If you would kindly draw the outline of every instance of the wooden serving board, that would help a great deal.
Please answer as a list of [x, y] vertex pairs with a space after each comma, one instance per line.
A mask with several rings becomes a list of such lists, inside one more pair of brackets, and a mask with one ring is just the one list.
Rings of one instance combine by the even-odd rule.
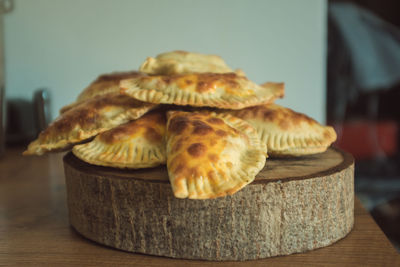
[[64, 157], [64, 162], [70, 223], [83, 236], [102, 244], [127, 251], [177, 258], [213, 260], [250, 260], [302, 252], [329, 245], [347, 235], [353, 227], [354, 217], [354, 161], [351, 155], [337, 149], [330, 148], [325, 153], [298, 158], [282, 159], [267, 159], [266, 165], [253, 182], [232, 196], [208, 200], [177, 199], [173, 196], [165, 166], [155, 168], [138, 170], [124, 170], [90, 165], [80, 160], [70, 153]]

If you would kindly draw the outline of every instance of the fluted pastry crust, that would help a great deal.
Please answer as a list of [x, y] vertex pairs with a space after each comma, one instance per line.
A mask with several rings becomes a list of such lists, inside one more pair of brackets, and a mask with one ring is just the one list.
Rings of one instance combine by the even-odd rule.
[[120, 85], [121, 92], [134, 98], [145, 102], [169, 104], [182, 105], [188, 105], [201, 107], [205, 106], [226, 109], [240, 109], [251, 106], [269, 103], [271, 103], [277, 98], [283, 97], [284, 93], [284, 83], [266, 83], [260, 86], [252, 82], [245, 77], [232, 73], [225, 73], [221, 74], [213, 73], [193, 73], [191, 74], [163, 75], [140, 77], [132, 79], [122, 80]]
[[61, 151], [65, 149], [69, 149], [71, 145], [79, 143], [88, 139], [100, 133], [108, 130], [134, 119], [138, 118], [157, 105], [142, 102], [118, 93], [108, 93], [110, 94], [101, 95], [85, 101], [74, 107], [62, 114], [43, 131], [39, 135], [37, 139], [29, 144], [28, 148], [23, 154], [30, 155], [34, 154], [39, 155], [49, 151]]
[[165, 112], [156, 110], [148, 113], [136, 120], [127, 123], [97, 135], [95, 139], [90, 142], [83, 144], [74, 146], [72, 150], [75, 156], [90, 164], [121, 168], [143, 168], [152, 167], [166, 163], [165, 142], [164, 143], [166, 125]]
[[246, 121], [256, 129], [261, 140], [268, 147], [268, 154], [272, 157], [297, 156], [324, 152], [336, 139], [336, 133], [332, 127], [328, 126], [324, 126], [306, 115], [281, 106], [276, 104], [262, 105], [248, 108], [241, 110], [229, 111], [228, 113], [238, 117]]
[[134, 71], [128, 71], [126, 72], [114, 72], [100, 75], [88, 86], [79, 94], [75, 102], [72, 103], [65, 106], [60, 109], [60, 114], [61, 114], [74, 107], [83, 101], [84, 101], [99, 95], [102, 95], [114, 92], [119, 92], [119, 84], [122, 79], [126, 79], [133, 78], [146, 75], [140, 72]]

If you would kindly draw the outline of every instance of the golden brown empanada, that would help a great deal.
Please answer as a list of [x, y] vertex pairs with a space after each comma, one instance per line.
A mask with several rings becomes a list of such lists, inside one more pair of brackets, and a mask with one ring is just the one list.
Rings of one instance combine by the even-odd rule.
[[197, 53], [182, 51], [173, 51], [171, 52], [163, 53], [156, 56], [156, 58], [148, 57], [144, 63], [140, 66], [139, 71], [150, 74], [166, 75], [177, 74], [185, 74], [197, 72], [201, 73], [201, 72], [224, 73], [233, 72], [233, 70], [227, 66], [227, 65], [221, 57], [214, 55], [208, 55]]
[[329, 126], [321, 126], [318, 122], [307, 116], [276, 104], [264, 105], [256, 106], [240, 110], [229, 111], [228, 113], [245, 120], [256, 129], [262, 141], [267, 147], [269, 156], [273, 157], [298, 156], [323, 152], [336, 140], [336, 134], [333, 128]]
[[284, 96], [284, 83], [266, 83], [260, 86], [252, 82], [245, 77], [232, 73], [219, 74], [213, 73], [196, 73], [194, 74], [164, 75], [140, 77], [121, 81], [121, 92], [134, 98], [145, 102], [184, 105], [214, 107], [228, 109], [240, 109], [251, 106], [273, 102], [276, 98]]
[[232, 194], [236, 192], [252, 181], [265, 164], [266, 150], [260, 141], [254, 128], [244, 121], [228, 114], [218, 114], [210, 112], [195, 112], [171, 111], [166, 114], [168, 118], [166, 138], [167, 166], [169, 177], [175, 197], [179, 198], [202, 199], [214, 198]]
[[72, 152], [79, 158], [91, 164], [122, 168], [142, 168], [151, 167], [166, 163], [165, 143], [164, 141], [166, 125], [165, 111], [155, 110], [144, 115], [138, 119], [127, 123], [97, 135], [94, 140], [88, 143], [74, 146]]
[[75, 107], [60, 115], [54, 122], [50, 124], [48, 128], [41, 132], [38, 138], [29, 145], [27, 150], [22, 154], [27, 155], [35, 154], [40, 155], [46, 152], [54, 150], [58, 151], [64, 149], [69, 149], [70, 145], [81, 142], [97, 134], [113, 128], [130, 120], [138, 118], [151, 109], [156, 105], [142, 102], [118, 93], [109, 93], [84, 101]]
[[126, 79], [133, 78], [146, 75], [146, 74], [140, 72], [134, 71], [127, 72], [115, 72], [101, 75], [80, 93], [76, 101], [70, 104], [65, 106], [60, 109], [60, 115], [75, 106], [81, 102], [99, 95], [107, 94], [113, 92], [119, 92], [119, 84], [121, 80]]

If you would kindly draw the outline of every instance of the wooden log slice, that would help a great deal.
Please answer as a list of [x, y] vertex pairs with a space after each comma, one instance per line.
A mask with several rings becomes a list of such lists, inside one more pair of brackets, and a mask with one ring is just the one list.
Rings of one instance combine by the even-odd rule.
[[99, 243], [126, 251], [178, 258], [212, 260], [249, 260], [302, 252], [329, 245], [345, 236], [352, 229], [354, 217], [354, 162], [352, 156], [337, 149], [330, 148], [326, 153], [292, 159], [268, 159], [265, 167], [253, 182], [234, 195], [216, 199], [201, 200], [178, 199], [173, 196], [165, 166], [155, 168], [138, 170], [121, 170], [90, 165], [80, 160], [70, 153], [64, 157], [64, 161], [70, 222], [75, 229], [84, 236]]

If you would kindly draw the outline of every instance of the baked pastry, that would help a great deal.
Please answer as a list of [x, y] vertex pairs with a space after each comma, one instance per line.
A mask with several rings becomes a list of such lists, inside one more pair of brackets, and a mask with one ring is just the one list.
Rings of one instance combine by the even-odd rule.
[[138, 118], [157, 105], [142, 102], [118, 93], [110, 93], [103, 95], [97, 96], [91, 99], [84, 101], [78, 105], [62, 114], [52, 123], [50, 124], [48, 128], [41, 132], [36, 140], [29, 144], [28, 149], [22, 154], [27, 155], [35, 154], [40, 155], [49, 151], [60, 151], [65, 149], [69, 149], [71, 145], [84, 141], [99, 133], [103, 132], [134, 119]]
[[166, 125], [165, 111], [155, 110], [144, 115], [138, 119], [119, 126], [110, 130], [104, 132], [98, 135], [90, 142], [83, 144], [74, 146], [72, 151], [74, 155], [86, 162], [96, 165], [107, 166], [121, 168], [141, 168], [152, 167], [166, 163], [165, 143], [164, 141]]
[[142, 64], [139, 69], [142, 72], [150, 74], [166, 75], [179, 74], [185, 74], [197, 72], [203, 72], [224, 73], [233, 72], [233, 70], [229, 67], [227, 65], [221, 57], [214, 55], [208, 55], [197, 53], [182, 51], [174, 51], [170, 52], [164, 53], [158, 55], [154, 58], [149, 56]]
[[323, 152], [336, 140], [336, 134], [333, 128], [329, 126], [323, 126], [316, 121], [306, 115], [281, 106], [276, 104], [270, 104], [251, 107], [246, 109], [229, 111], [228, 113], [246, 121], [256, 129], [262, 142], [267, 146], [269, 156], [274, 157], [298, 156]]
[[169, 177], [174, 195], [178, 198], [203, 199], [214, 198], [232, 194], [236, 192], [255, 179], [255, 175], [265, 166], [266, 149], [261, 143], [254, 128], [244, 121], [228, 114], [219, 114], [208, 112], [198, 112], [169, 111], [166, 116], [168, 117], [166, 139], [167, 165]]
[[134, 71], [129, 71], [127, 72], [115, 72], [101, 75], [80, 93], [76, 101], [70, 104], [65, 106], [60, 109], [60, 114], [70, 109], [78, 104], [83, 101], [94, 97], [98, 95], [101, 95], [113, 92], [119, 92], [119, 84], [122, 79], [126, 79], [133, 78], [146, 75], [140, 72]]
[[192, 74], [160, 75], [140, 77], [132, 79], [122, 80], [120, 85], [121, 92], [134, 98], [145, 102], [183, 105], [216, 107], [226, 109], [239, 109], [251, 106], [273, 102], [277, 98], [284, 96], [284, 83], [266, 83], [260, 86], [252, 82], [245, 77], [232, 73], [225, 73], [221, 74], [211, 73], [194, 73]]

